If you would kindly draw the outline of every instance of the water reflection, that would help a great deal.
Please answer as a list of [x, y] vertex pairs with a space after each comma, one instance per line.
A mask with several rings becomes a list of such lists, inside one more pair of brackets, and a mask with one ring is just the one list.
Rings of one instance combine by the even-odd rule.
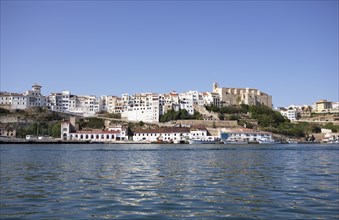
[[271, 218], [274, 213], [275, 218], [299, 218], [304, 219], [320, 217], [330, 219], [338, 218], [338, 191], [337, 182], [339, 177], [338, 170], [338, 148], [325, 148], [317, 146], [311, 148], [300, 147], [292, 149], [274, 146], [268, 147], [235, 147], [229, 148], [212, 146], [194, 149], [190, 146], [185, 149], [181, 146], [137, 145], [132, 146], [110, 145], [85, 145], [79, 146], [69, 145], [47, 146], [1, 146], [1, 217], [38, 218], [127, 218], [181, 218], [185, 217], [202, 218], [210, 217], [247, 218]]

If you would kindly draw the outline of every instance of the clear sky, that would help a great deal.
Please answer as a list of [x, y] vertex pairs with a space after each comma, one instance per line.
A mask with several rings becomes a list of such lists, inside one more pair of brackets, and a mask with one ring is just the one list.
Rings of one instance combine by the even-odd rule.
[[192, 90], [211, 91], [213, 82], [218, 82], [221, 87], [255, 88], [272, 95], [274, 106], [287, 106], [291, 104], [310, 104], [321, 99], [338, 102], [338, 0], [321, 0], [285, 1], [127, 1], [27, 1], [1, 1], [1, 91], [16, 92], [23, 92], [31, 88], [32, 84], [37, 83], [43, 86], [43, 95], [64, 90], [80, 95], [120, 95], [124, 93], [151, 92], [164, 93], [174, 91], [180, 92]]

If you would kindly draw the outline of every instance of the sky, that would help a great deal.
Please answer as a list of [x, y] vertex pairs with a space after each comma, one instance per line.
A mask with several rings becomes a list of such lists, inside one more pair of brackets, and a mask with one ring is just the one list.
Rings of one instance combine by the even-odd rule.
[[227, 0], [209, 1], [199, 0], [135, 1], [131, 0], [109, 1], [80, 0], [72, 1], [57, 1], [1, 0], [1, 91], [14, 92], [26, 92], [35, 83], [40, 84], [44, 95], [65, 90], [78, 95], [116, 95], [146, 92], [165, 93], [173, 91], [182, 92], [190, 90], [204, 92], [211, 92], [213, 82], [217, 82], [220, 87], [243, 88], [255, 88], [272, 95], [274, 107], [282, 106], [311, 104], [321, 99], [338, 102], [338, 59], [338, 0], [262, 1], [237, 1]]

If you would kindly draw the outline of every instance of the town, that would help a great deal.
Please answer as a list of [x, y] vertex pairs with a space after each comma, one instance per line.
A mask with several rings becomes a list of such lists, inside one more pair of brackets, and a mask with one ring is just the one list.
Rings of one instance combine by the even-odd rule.
[[[20, 121], [17, 117], [13, 119], [15, 113], [31, 109], [38, 109], [63, 115], [58, 121], [59, 139], [66, 141], [79, 141], [113, 143], [133, 142], [138, 143], [258, 143], [292, 142], [303, 137], [305, 141], [319, 141], [329, 143], [338, 143], [339, 103], [325, 100], [319, 100], [312, 105], [298, 106], [293, 105], [286, 107], [273, 108], [272, 96], [258, 89], [248, 88], [231, 88], [219, 87], [219, 83], [213, 83], [211, 91], [207, 92], [191, 91], [179, 93], [173, 92], [162, 94], [154, 93], [122, 94], [121, 97], [109, 95], [97, 97], [93, 95], [78, 95], [72, 94], [68, 91], [56, 92], [46, 96], [42, 94], [42, 85], [34, 84], [31, 89], [24, 93], [6, 92], [0, 92], [0, 99], [1, 117], [0, 126], [2, 139], [19, 137], [29, 139], [49, 139], [50, 132], [40, 132], [35, 129], [18, 132]], [[80, 122], [96, 119], [102, 123], [96, 127], [86, 126], [79, 127]], [[261, 115], [272, 115], [274, 125], [270, 124], [270, 119], [264, 119]]]

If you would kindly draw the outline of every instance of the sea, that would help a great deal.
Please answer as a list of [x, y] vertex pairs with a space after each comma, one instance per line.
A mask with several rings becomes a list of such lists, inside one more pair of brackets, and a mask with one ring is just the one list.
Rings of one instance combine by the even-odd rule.
[[37, 145], [31, 144], [1, 144], [0, 149], [1, 162], [0, 177], [0, 219], [339, 219], [339, 146], [335, 144], [316, 144], [228, 145], [216, 144], [212, 145], [138, 144], [41, 144]]

